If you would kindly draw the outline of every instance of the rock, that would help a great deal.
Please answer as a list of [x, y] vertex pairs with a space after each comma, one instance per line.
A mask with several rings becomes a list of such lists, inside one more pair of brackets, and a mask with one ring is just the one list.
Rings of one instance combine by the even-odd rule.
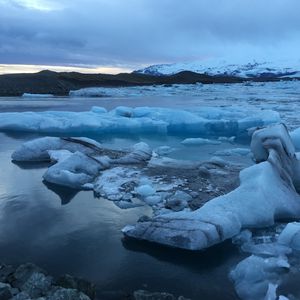
[[20, 290], [27, 292], [30, 296], [30, 297], [35, 298], [46, 295], [51, 286], [52, 281], [52, 277], [48, 276], [43, 275], [45, 274], [39, 273], [33, 273], [29, 278], [23, 285]]
[[96, 289], [95, 285], [83, 279], [74, 277], [67, 274], [62, 276], [61, 276], [56, 280], [55, 285], [68, 289], [75, 289], [85, 294], [91, 298], [92, 299], [94, 299], [96, 294]]
[[188, 202], [192, 200], [192, 197], [188, 194], [184, 192], [180, 191], [175, 191], [177, 192], [166, 200], [165, 207], [174, 211], [180, 211], [187, 207], [188, 207]]
[[138, 290], [134, 292], [134, 299], [137, 300], [176, 300], [175, 296], [169, 293], [164, 293], [166, 292], [161, 293], [159, 292], [155, 292], [153, 293], [148, 291], [142, 290]]
[[9, 284], [5, 284], [0, 282], [0, 299], [3, 300], [8, 300], [12, 298], [11, 286]]
[[30, 300], [30, 296], [25, 292], [21, 292], [19, 293], [12, 298], [12, 300]]
[[42, 269], [38, 267], [33, 264], [28, 263], [19, 266], [13, 275], [12, 283], [13, 287], [19, 288], [22, 291], [27, 293], [30, 297], [35, 298], [45, 295], [50, 288], [52, 281], [52, 277], [48, 276], [46, 272]]
[[58, 288], [59, 289], [55, 289], [47, 296], [47, 300], [91, 300], [89, 297], [81, 292], [74, 289]]
[[15, 269], [13, 266], [9, 265], [8, 265], [2, 264], [4, 265], [0, 265], [0, 282], [8, 282], [10, 276], [14, 273]]

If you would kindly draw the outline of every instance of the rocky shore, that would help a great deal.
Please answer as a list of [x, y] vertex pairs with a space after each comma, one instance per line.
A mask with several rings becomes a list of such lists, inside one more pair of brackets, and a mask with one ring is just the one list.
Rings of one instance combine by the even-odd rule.
[[[56, 278], [52, 276], [46, 271], [39, 267], [31, 263], [27, 263], [17, 266], [0, 264], [0, 300], [95, 300], [105, 300], [103, 295], [97, 297], [96, 292], [96, 286], [88, 281], [83, 279], [74, 277], [66, 274]], [[138, 290], [127, 294], [117, 295], [117, 293], [111, 293], [114, 295], [110, 295], [109, 299], [132, 300], [191, 300], [181, 296], [177, 297], [170, 293], [164, 292], [152, 292], [145, 290]]]

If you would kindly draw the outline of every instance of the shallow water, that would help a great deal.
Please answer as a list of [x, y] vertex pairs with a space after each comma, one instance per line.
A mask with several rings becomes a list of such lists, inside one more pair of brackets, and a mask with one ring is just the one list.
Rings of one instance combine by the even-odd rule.
[[47, 164], [26, 165], [18, 166], [12, 163], [10, 157], [14, 149], [24, 141], [34, 137], [30, 136], [13, 138], [0, 133], [0, 160], [1, 164], [0, 177], [0, 254], [2, 262], [15, 264], [30, 261], [36, 263], [55, 275], [66, 273], [86, 278], [97, 284], [98, 294], [98, 299], [122, 299], [125, 294], [141, 288], [156, 291], [166, 291], [196, 299], [236, 299], [232, 285], [227, 276], [230, 269], [244, 256], [229, 242], [204, 252], [196, 253], [185, 251], [180, 251], [146, 243], [142, 243], [123, 239], [121, 232], [122, 227], [135, 222], [142, 215], [151, 213], [149, 208], [141, 207], [128, 210], [119, 209], [112, 202], [102, 199], [95, 199], [92, 192], [77, 192], [45, 185], [42, 180], [42, 176], [46, 169]]

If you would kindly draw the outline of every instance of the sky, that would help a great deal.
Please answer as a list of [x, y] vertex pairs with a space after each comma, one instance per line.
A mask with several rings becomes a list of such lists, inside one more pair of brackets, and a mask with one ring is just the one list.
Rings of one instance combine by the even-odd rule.
[[280, 59], [299, 59], [300, 39], [300, 0], [294, 0], [0, 0], [0, 73], [31, 72], [46, 69], [73, 71], [115, 73], [132, 71], [152, 64], [197, 61], [210, 59], [225, 59], [230, 62], [244, 62], [256, 60], [265, 60], [272, 61]]

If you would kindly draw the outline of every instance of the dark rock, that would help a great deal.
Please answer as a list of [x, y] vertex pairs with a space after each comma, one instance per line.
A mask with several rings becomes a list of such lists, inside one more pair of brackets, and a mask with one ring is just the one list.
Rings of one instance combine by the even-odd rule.
[[30, 300], [30, 296], [25, 292], [21, 292], [19, 293], [12, 298], [12, 300]]
[[0, 283], [0, 300], [8, 300], [12, 298], [11, 287], [9, 284]]
[[9, 265], [2, 264], [4, 265], [0, 265], [0, 282], [9, 282], [9, 279], [14, 272], [15, 272], [15, 268], [13, 266]]
[[16, 270], [12, 277], [12, 286], [21, 290], [27, 293], [31, 298], [35, 298], [46, 295], [51, 286], [52, 282], [52, 277], [48, 276], [46, 272], [42, 269], [33, 264], [28, 263], [19, 266]]
[[46, 299], [49, 300], [91, 300], [89, 297], [81, 292], [74, 289], [57, 288], [59, 289], [57, 289], [52, 290], [52, 291], [47, 297]]
[[157, 292], [152, 292], [154, 293], [144, 290], [138, 290], [134, 292], [134, 300], [176, 300], [175, 296], [169, 293], [167, 293], [161, 292], [163, 293]]
[[60, 277], [56, 280], [55, 285], [68, 289], [75, 289], [85, 294], [91, 298], [91, 299], [95, 299], [96, 292], [96, 288], [95, 285], [83, 279], [74, 277], [66, 274]]

